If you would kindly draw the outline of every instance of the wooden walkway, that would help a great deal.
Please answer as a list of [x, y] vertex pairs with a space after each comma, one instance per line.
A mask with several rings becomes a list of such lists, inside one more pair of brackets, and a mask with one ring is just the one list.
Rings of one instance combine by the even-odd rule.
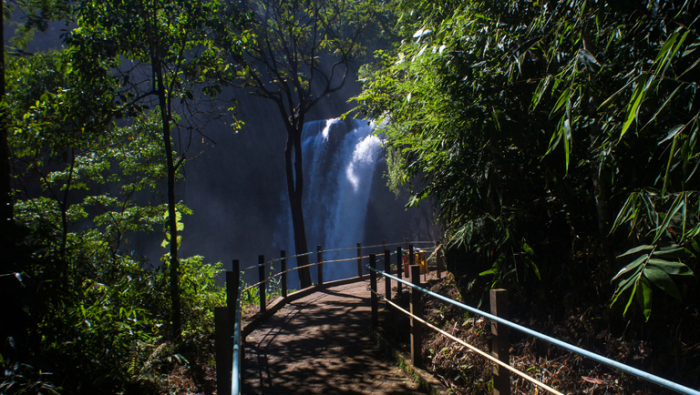
[[248, 394], [419, 394], [418, 386], [414, 383], [392, 362], [386, 360], [369, 336], [370, 319], [369, 280], [318, 291], [292, 303], [282, 309], [246, 338], [243, 393]]

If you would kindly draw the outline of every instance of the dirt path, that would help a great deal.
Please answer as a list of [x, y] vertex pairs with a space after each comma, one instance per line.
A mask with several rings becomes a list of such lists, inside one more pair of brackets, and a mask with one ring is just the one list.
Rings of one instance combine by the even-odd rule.
[[[280, 311], [247, 337], [246, 346], [243, 393], [268, 394], [419, 394], [418, 386], [407, 378], [404, 372], [384, 358], [369, 336], [370, 316], [368, 281], [364, 281], [320, 291], [290, 304]], [[381, 284], [378, 291], [383, 291]]]

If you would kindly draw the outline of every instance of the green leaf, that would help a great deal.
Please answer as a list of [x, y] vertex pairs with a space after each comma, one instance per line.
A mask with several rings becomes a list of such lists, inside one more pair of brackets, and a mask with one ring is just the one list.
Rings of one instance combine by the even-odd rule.
[[645, 96], [647, 85], [648, 76], [643, 73], [639, 78], [637, 82], [637, 86], [628, 105], [627, 114], [627, 118], [622, 127], [620, 134], [620, 140], [627, 131], [631, 125], [637, 118], [640, 105], [643, 100]]
[[675, 137], [686, 125], [684, 124], [679, 124], [681, 125], [677, 125], [670, 129], [666, 137], [658, 143], [659, 145]]
[[535, 273], [535, 274], [540, 282], [541, 280], [541, 276], [538, 268], [534, 261], [530, 260], [528, 260], [529, 265]]
[[683, 247], [680, 247], [676, 245], [664, 247], [654, 251], [653, 256], [656, 257], [664, 257], [665, 259], [672, 258], [686, 258], [695, 256], [689, 250]]
[[649, 256], [645, 254], [635, 259], [635, 260], [624, 267], [611, 279], [611, 283], [617, 279], [623, 275], [627, 273], [641, 265], [648, 257]]
[[553, 76], [549, 75], [547, 77], [541, 80], [533, 95], [530, 107], [530, 111], [534, 111], [541, 100], [551, 81], [552, 77]]
[[668, 261], [659, 259], [655, 259], [651, 258], [648, 263], [653, 266], [659, 269], [668, 274], [673, 275], [693, 275], [692, 270], [688, 266], [681, 262]]
[[619, 258], [636, 253], [640, 251], [646, 251], [654, 249], [654, 245], [642, 245], [635, 247], [616, 257]]
[[675, 284], [671, 279], [665, 272], [658, 268], [654, 266], [647, 266], [644, 270], [644, 276], [652, 283], [663, 290], [665, 292], [675, 298], [681, 301], [681, 296]]
[[623, 312], [623, 315], [626, 315], [627, 312], [633, 300], [634, 300], [637, 293], [637, 292], [639, 281], [636, 281], [632, 284], [634, 284], [634, 288], [633, 288], [627, 303]]
[[637, 288], [636, 294], [638, 302], [643, 311], [646, 321], [650, 318], [652, 306], [652, 293], [651, 288], [647, 280], [642, 277], [640, 281], [642, 286], [639, 288]]

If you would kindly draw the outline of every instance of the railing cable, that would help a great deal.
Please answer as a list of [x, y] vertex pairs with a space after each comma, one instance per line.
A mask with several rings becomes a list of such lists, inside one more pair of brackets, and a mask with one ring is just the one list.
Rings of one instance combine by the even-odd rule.
[[[342, 251], [351, 250], [357, 250], [357, 247], [347, 247], [345, 248], [331, 249], [327, 250], [317, 251], [313, 251], [305, 253], [282, 258], [277, 258], [242, 269], [242, 271], [245, 271], [253, 269], [269, 264], [283, 260], [287, 260], [300, 257], [307, 256], [321, 252], [321, 253]], [[360, 247], [366, 249], [394, 246], [398, 245], [402, 245], [407, 242], [397, 242], [379, 245], [365, 246]], [[435, 243], [431, 241], [410, 241], [407, 243], [418, 244], [422, 244]], [[307, 267], [306, 265], [301, 267]]]
[[473, 346], [420, 318], [387, 299], [378, 292], [370, 290], [373, 293], [395, 308], [412, 318], [458, 343], [466, 347], [472, 351], [512, 372], [537, 386], [539, 386], [556, 395], [565, 395], [538, 380], [518, 370], [506, 363], [501, 361]]
[[484, 317], [558, 346], [565, 349], [587, 357], [598, 362], [657, 384], [680, 393], [691, 395], [700, 395], [700, 391], [695, 390], [685, 387], [673, 382], [640, 370], [580, 348], [548, 336], [514, 323], [461, 303], [391, 275], [384, 273], [383, 271], [366, 266], [370, 270], [404, 284], [443, 301]]

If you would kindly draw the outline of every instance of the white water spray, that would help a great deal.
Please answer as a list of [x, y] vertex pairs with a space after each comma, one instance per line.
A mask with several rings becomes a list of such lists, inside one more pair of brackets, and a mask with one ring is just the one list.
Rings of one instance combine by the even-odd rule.
[[[321, 121], [309, 122], [305, 126], [302, 138], [302, 150], [304, 157], [304, 177], [305, 184], [303, 206], [308, 246], [312, 252], [319, 243], [325, 249], [349, 247], [363, 241], [366, 217], [373, 177], [380, 150], [380, 139], [372, 134], [372, 128], [367, 122], [354, 120], [347, 122], [335, 119]], [[324, 280], [328, 281], [357, 275], [356, 260], [337, 263], [332, 263], [324, 266]], [[294, 248], [291, 216], [288, 212], [284, 220], [288, 233], [285, 238], [288, 255], [292, 255]], [[355, 250], [324, 254], [324, 261], [356, 256]], [[316, 271], [312, 269], [312, 281], [316, 281]], [[288, 198], [285, 194], [283, 199], [288, 206]]]

